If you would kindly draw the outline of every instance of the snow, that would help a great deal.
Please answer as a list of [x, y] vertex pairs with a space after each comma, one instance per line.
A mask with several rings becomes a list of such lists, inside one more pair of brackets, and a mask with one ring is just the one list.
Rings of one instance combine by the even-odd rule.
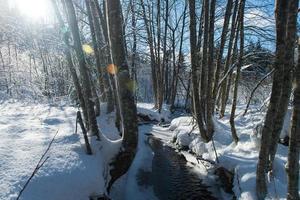
[[52, 106], [48, 104], [39, 104], [12, 102], [5, 102], [0, 105], [0, 134], [1, 138], [0, 143], [0, 199], [6, 200], [15, 199], [25, 183], [30, 176], [57, 130], [58, 134], [47, 155], [49, 158], [36, 174], [22, 194], [21, 199], [26, 200], [75, 200], [85, 200], [91, 195], [98, 195], [103, 193], [105, 187], [104, 174], [108, 172], [104, 168], [120, 147], [120, 141], [117, 136], [117, 132], [110, 118], [104, 115], [98, 120], [103, 134], [102, 141], [96, 141], [95, 137], [90, 137], [93, 155], [87, 155], [85, 152], [85, 146], [80, 127], [78, 125], [78, 134], [74, 133], [75, 129], [76, 108], [67, 106]]
[[[240, 140], [237, 145], [232, 141], [229, 119], [229, 115], [228, 111], [223, 119], [218, 119], [214, 118], [215, 129], [214, 142], [220, 163], [219, 165], [223, 166], [230, 170], [233, 170], [235, 173], [233, 190], [238, 199], [243, 199], [247, 200], [252, 199], [256, 199], [255, 187], [256, 175], [256, 167], [258, 159], [258, 155], [260, 146], [260, 139], [259, 130], [262, 126], [265, 114], [252, 107], [251, 111], [245, 116], [241, 116], [245, 107], [244, 105], [237, 106], [236, 127]], [[180, 148], [186, 147], [188, 144], [190, 154], [186, 151], [183, 153], [188, 161], [197, 165], [201, 168], [201, 164], [198, 163], [194, 155], [198, 155], [205, 159], [215, 161], [216, 158], [214, 152], [212, 142], [207, 143], [203, 143], [200, 136], [198, 128], [193, 128], [192, 117], [185, 116], [173, 119], [169, 130], [173, 132], [173, 137], [168, 141], [173, 141], [176, 146]], [[278, 151], [275, 159], [273, 176], [269, 175], [268, 189], [269, 193], [267, 197], [269, 199], [286, 199], [286, 192], [287, 180], [285, 170], [285, 166], [287, 159], [288, 148], [282, 145], [278, 145]], [[285, 118], [284, 126], [282, 130], [281, 137], [283, 137], [288, 133], [289, 125], [289, 121], [291, 114], [290, 108]], [[201, 173], [206, 173], [202, 168]]]
[[[93, 155], [86, 155], [85, 150], [85, 145], [79, 125], [78, 134], [74, 133], [77, 108], [68, 106], [65, 102], [36, 104], [32, 103], [21, 103], [17, 101], [5, 101], [0, 104], [0, 157], [0, 199], [7, 200], [16, 199], [19, 192], [31, 174], [55, 133], [59, 132], [47, 155], [49, 158], [44, 165], [33, 178], [22, 195], [22, 200], [74, 200], [81, 200], [86, 199], [90, 196], [104, 193], [109, 168], [107, 167], [113, 157], [119, 150], [121, 146], [121, 138], [115, 125], [115, 113], [105, 114], [105, 104], [101, 105], [101, 115], [98, 119], [99, 129], [101, 133], [101, 141], [97, 141], [94, 137], [89, 136], [92, 148]], [[141, 187], [138, 183], [137, 177], [141, 170], [151, 172], [153, 152], [149, 146], [145, 144], [147, 137], [147, 133], [151, 133], [166, 144], [182, 150], [181, 152], [195, 171], [197, 171], [208, 185], [215, 184], [216, 177], [212, 173], [213, 165], [205, 162], [198, 162], [195, 156], [200, 156], [204, 159], [215, 161], [216, 157], [212, 142], [204, 143], [201, 139], [195, 122], [191, 116], [181, 116], [172, 120], [167, 106], [164, 106], [160, 114], [154, 108], [153, 104], [138, 103], [138, 112], [149, 116], [160, 122], [162, 118], [166, 121], [171, 121], [169, 127], [152, 126], [139, 126], [139, 142], [136, 156], [128, 172], [113, 185], [111, 197], [116, 200], [131, 199], [156, 199], [151, 186]], [[223, 119], [214, 118], [215, 129], [214, 142], [220, 164], [235, 173], [233, 190], [238, 199], [256, 199], [255, 189], [256, 169], [260, 144], [260, 130], [263, 125], [264, 113], [252, 105], [247, 115], [242, 116], [244, 105], [238, 105], [236, 113], [236, 127], [240, 140], [238, 144], [232, 142], [228, 111]], [[287, 160], [287, 147], [279, 144], [274, 166], [273, 176], [269, 174], [268, 189], [268, 199], [285, 199], [287, 182], [285, 167]], [[287, 113], [281, 135], [283, 137], [288, 134], [291, 109]], [[230, 199], [230, 195], [218, 190], [224, 199]]]
[[157, 109], [154, 108], [154, 104], [148, 103], [138, 103], [137, 106], [137, 112], [148, 116], [152, 120], [161, 121], [162, 119], [166, 122], [172, 121], [170, 119], [170, 115], [169, 106], [165, 105], [163, 105], [161, 112], [160, 114]]
[[153, 200], [157, 199], [153, 191], [152, 186], [143, 187], [139, 185], [137, 177], [141, 170], [145, 172], [152, 172], [152, 166], [153, 152], [149, 145], [145, 145], [146, 140], [147, 138], [146, 134], [152, 132], [151, 128], [148, 126], [139, 126], [139, 139], [137, 151], [135, 158], [128, 172], [117, 181], [113, 186], [111, 195], [114, 200], [129, 200], [136, 199]]
[[284, 137], [289, 135], [290, 126], [291, 122], [292, 114], [292, 108], [289, 108], [287, 111], [286, 116], [285, 114], [284, 122], [281, 133], [280, 138], [284, 138]]

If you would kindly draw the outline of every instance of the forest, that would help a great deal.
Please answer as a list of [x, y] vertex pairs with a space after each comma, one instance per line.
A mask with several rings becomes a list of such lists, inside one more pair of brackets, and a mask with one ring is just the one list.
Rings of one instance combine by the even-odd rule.
[[0, 200], [199, 200], [230, 199], [253, 200], [275, 199], [300, 200], [299, 161], [300, 143], [300, 38], [299, 0], [74, 0], [0, 0]]

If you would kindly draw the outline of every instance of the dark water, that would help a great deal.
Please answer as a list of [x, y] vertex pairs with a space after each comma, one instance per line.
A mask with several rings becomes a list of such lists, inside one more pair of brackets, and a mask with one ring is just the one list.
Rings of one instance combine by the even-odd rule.
[[211, 196], [213, 195], [208, 191], [208, 187], [204, 185], [199, 177], [196, 173], [192, 172], [191, 168], [186, 165], [186, 161], [183, 155], [177, 153], [170, 147], [163, 145], [161, 141], [149, 135], [148, 144], [151, 148], [154, 153], [152, 164], [152, 172], [148, 172], [140, 170], [138, 174], [138, 179], [139, 185], [149, 186], [151, 185], [153, 187], [154, 193], [159, 199], [164, 200], [204, 200], [217, 199]]

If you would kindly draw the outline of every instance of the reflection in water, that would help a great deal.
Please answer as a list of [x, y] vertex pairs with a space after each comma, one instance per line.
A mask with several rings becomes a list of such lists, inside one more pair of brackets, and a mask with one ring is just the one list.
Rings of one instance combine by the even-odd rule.
[[177, 153], [170, 147], [162, 145], [162, 142], [155, 138], [150, 136], [148, 139], [148, 144], [151, 148], [154, 153], [154, 157], [152, 163], [152, 172], [140, 170], [137, 176], [138, 181], [139, 185], [146, 187], [152, 185], [155, 195], [160, 199], [165, 200], [206, 200], [215, 199], [207, 189], [208, 187], [204, 185], [198, 175], [192, 172], [190, 167], [187, 166], [184, 156]]

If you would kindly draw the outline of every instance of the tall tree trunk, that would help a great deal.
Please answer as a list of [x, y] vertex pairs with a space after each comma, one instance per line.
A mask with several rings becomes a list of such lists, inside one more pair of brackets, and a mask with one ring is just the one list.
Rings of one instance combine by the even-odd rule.
[[[88, 127], [88, 116], [85, 102], [79, 80], [77, 74], [76, 70], [73, 63], [69, 42], [69, 38], [70, 38], [69, 32], [63, 32], [63, 40], [65, 44], [64, 54], [65, 54], [68, 65], [68, 67], [70, 71], [74, 85], [77, 96], [79, 100], [80, 106], [82, 110], [86, 127]], [[56, 16], [58, 20], [60, 29], [61, 31], [65, 30], [65, 26], [61, 15], [59, 11], [58, 7], [55, 0], [51, 0]]]
[[[227, 56], [225, 62], [224, 70], [222, 76], [223, 74], [223, 78], [226, 75], [229, 69], [230, 65], [230, 63], [232, 63], [234, 40], [235, 39], [236, 31], [237, 19], [236, 21], [238, 6], [238, 0], [236, 0], [232, 16], [230, 36], [228, 44]], [[228, 80], [228, 76], [223, 82], [221, 86], [219, 94], [220, 96], [220, 117], [222, 118], [224, 115], [226, 107], [227, 99], [227, 86], [229, 81]]]
[[94, 104], [92, 100], [92, 96], [91, 85], [88, 74], [88, 70], [85, 59], [84, 53], [82, 47], [76, 16], [72, 0], [64, 0], [64, 1], [66, 5], [68, 20], [69, 25], [71, 30], [74, 42], [75, 50], [76, 54], [79, 64], [79, 69], [82, 80], [83, 92], [83, 94], [85, 98], [86, 107], [88, 116], [89, 124], [90, 131], [100, 139], [100, 136], [96, 119], [96, 117], [94, 109]]
[[228, 0], [227, 2], [225, 14], [224, 18], [224, 22], [221, 36], [220, 47], [217, 55], [217, 59], [216, 64], [214, 84], [213, 93], [213, 98], [214, 102], [217, 95], [218, 86], [219, 82], [221, 67], [223, 55], [224, 50], [227, 36], [230, 18], [232, 13], [233, 1], [234, 0]]
[[136, 92], [137, 86], [137, 75], [136, 62], [137, 46], [137, 42], [136, 17], [136, 9], [135, 11], [136, 0], [131, 0], [130, 3], [131, 10], [132, 14], [132, 21], [133, 37], [133, 41], [132, 54], [131, 63], [132, 67], [131, 72], [131, 78], [133, 79], [133, 83], [134, 93], [135, 99], [137, 99], [137, 90]]
[[164, 85], [163, 88], [162, 86], [163, 92], [162, 92], [165, 96], [166, 101], [169, 91], [169, 86], [168, 82], [169, 76], [169, 62], [168, 64], [169, 57], [169, 53], [167, 53], [167, 36], [168, 32], [169, 14], [169, 0], [165, 0], [166, 7], [165, 8], [165, 16], [164, 25], [165, 25], [164, 29], [163, 46], [163, 58], [162, 69], [161, 74], [162, 72], [162, 77], [164, 77], [164, 82], [162, 79], [161, 82], [161, 86]]
[[[200, 88], [200, 104], [202, 108], [202, 111], [204, 115], [203, 121], [204, 119], [204, 122], [207, 116], [207, 113], [205, 112], [207, 103], [207, 97], [208, 73], [208, 51], [209, 27], [209, 10], [210, 5], [209, 4], [209, 0], [204, 0], [203, 3], [204, 11], [203, 34], [203, 39], [201, 67], [201, 71]], [[199, 37], [198, 41], [200, 39]]]
[[124, 34], [122, 27], [122, 12], [121, 5], [119, 0], [112, 1], [110, 0], [106, 0], [106, 6], [108, 21], [108, 27], [110, 39], [110, 46], [112, 54], [112, 58], [114, 66], [117, 67], [118, 71], [116, 76], [117, 88], [118, 97], [120, 102], [120, 113], [122, 125], [123, 134], [122, 147], [119, 153], [116, 157], [112, 164], [114, 167], [110, 170], [111, 179], [108, 184], [108, 191], [109, 191], [113, 183], [121, 176], [126, 173], [130, 166], [134, 158], [136, 150], [137, 144], [138, 131], [137, 124], [137, 113], [136, 106], [132, 89], [130, 86], [132, 82], [130, 78], [129, 71], [127, 63], [125, 54], [124, 39]]
[[206, 130], [204, 126], [203, 119], [203, 112], [199, 94], [199, 83], [198, 79], [199, 73], [199, 63], [197, 53], [198, 55], [197, 46], [197, 41], [196, 22], [195, 1], [196, 0], [189, 0], [190, 25], [190, 41], [191, 53], [192, 73], [192, 83], [193, 89], [192, 87], [193, 93], [193, 103], [194, 111], [195, 115], [202, 139], [207, 142], [209, 139], [206, 133]]
[[291, 129], [290, 134], [289, 145], [288, 162], [287, 167], [288, 183], [287, 200], [298, 200], [300, 199], [299, 194], [299, 164], [300, 142], [300, 46], [298, 43], [298, 61], [297, 66], [295, 72], [295, 79], [296, 83], [295, 84], [294, 97], [293, 106], [294, 104], [292, 119]]
[[157, 65], [155, 57], [154, 43], [154, 39], [152, 33], [151, 27], [150, 24], [148, 16], [147, 18], [146, 10], [144, 2], [144, 0], [140, 0], [141, 5], [142, 9], [142, 13], [144, 22], [146, 27], [147, 36], [147, 40], [150, 50], [150, 54], [151, 70], [152, 82], [153, 86], [154, 100], [155, 104], [155, 108], [158, 108], [158, 99], [157, 86], [158, 88], [157, 81], [158, 77], [157, 76]]
[[[103, 100], [106, 99], [106, 94], [104, 91], [105, 89], [102, 72], [103, 66], [105, 65], [104, 60], [101, 56], [100, 54], [100, 50], [96, 35], [96, 30], [95, 32], [96, 27], [100, 28], [99, 23], [95, 24], [97, 19], [93, 14], [92, 11], [92, 4], [90, 0], [85, 0], [87, 13], [88, 15], [89, 25], [92, 38], [93, 48], [94, 48], [94, 52], [96, 63], [96, 67], [98, 74], [97, 73], [98, 83], [99, 83], [101, 96]], [[101, 32], [97, 34], [97, 35], [101, 35]]]
[[286, 29], [286, 39], [285, 58], [283, 66], [284, 67], [283, 78], [283, 82], [281, 92], [281, 96], [280, 100], [278, 104], [280, 105], [277, 110], [277, 111], [271, 138], [269, 157], [270, 161], [269, 162], [269, 170], [272, 170], [273, 166], [273, 161], [274, 161], [280, 135], [282, 129], [290, 98], [292, 87], [292, 71], [294, 67], [294, 55], [296, 36], [297, 27], [296, 27], [298, 0], [292, 0], [289, 5], [288, 14], [288, 21]]
[[[90, 6], [91, 4], [91, 9], [94, 21], [96, 35], [97, 41], [99, 44], [99, 48], [101, 48], [102, 52], [100, 54], [100, 59], [104, 66], [106, 66], [111, 63], [110, 58], [111, 60], [110, 51], [108, 45], [108, 41], [107, 24], [100, 7], [98, 0], [92, 0]], [[104, 81], [105, 92], [103, 98], [104, 99], [106, 100], [107, 104], [107, 113], [111, 113], [114, 109], [114, 101], [115, 101], [113, 97], [113, 84], [111, 83], [110, 76], [104, 67], [103, 69], [99, 69], [102, 73]], [[99, 18], [100, 20], [101, 23], [99, 23]]]
[[[187, 2], [186, 1], [183, 15], [182, 28], [180, 36], [180, 42], [178, 56], [178, 60], [176, 66], [174, 66], [174, 72], [172, 82], [172, 89], [173, 87], [171, 94], [170, 101], [171, 109], [172, 111], [175, 105], [175, 102], [177, 91], [178, 80], [180, 65], [184, 63], [181, 63], [181, 59], [180, 59], [182, 56], [182, 62], [183, 60], [183, 56], [182, 49], [183, 45], [184, 35], [185, 26], [186, 18]], [[175, 54], [175, 36], [173, 41], [174, 45], [173, 46], [174, 50], [173, 50]]]
[[240, 32], [240, 50], [238, 59], [237, 68], [234, 86], [233, 100], [232, 104], [230, 120], [231, 129], [233, 140], [237, 143], [239, 139], [236, 131], [234, 119], [235, 119], [235, 115], [237, 100], [238, 88], [240, 76], [241, 69], [243, 60], [244, 44], [244, 14], [245, 0], [240, 0], [239, 11], [239, 29], [241, 30], [237, 30]]
[[[210, 7], [210, 11], [208, 35], [208, 56], [207, 69], [208, 67], [207, 76], [207, 89], [206, 112], [207, 120], [206, 118], [207, 133], [209, 138], [211, 139], [213, 135], [214, 130], [214, 126], [212, 116], [214, 109], [214, 104], [212, 91], [213, 87], [214, 77], [214, 32], [215, 14], [215, 10], [216, 0], [211, 0]], [[204, 67], [206, 66], [201, 66]]]
[[256, 179], [256, 190], [258, 199], [261, 200], [265, 198], [267, 194], [266, 178], [266, 174], [268, 165], [269, 155], [269, 151], [271, 138], [271, 134], [273, 130], [276, 113], [278, 108], [280, 99], [282, 84], [283, 82], [282, 77], [284, 66], [283, 68], [284, 63], [285, 47], [286, 34], [287, 14], [288, 2], [284, 0], [276, 0], [276, 8], [275, 12], [276, 22], [276, 54], [274, 66], [275, 70], [273, 81], [272, 91], [270, 101], [265, 119], [264, 125], [262, 131], [261, 146], [259, 154], [259, 158], [257, 166]]
[[161, 46], [161, 5], [161, 0], [157, 0], [157, 18], [156, 23], [157, 27], [156, 31], [157, 35], [157, 58], [156, 56], [157, 62], [157, 84], [158, 88], [157, 86], [158, 93], [157, 91], [158, 97], [158, 112], [160, 113], [162, 108], [164, 97], [164, 86], [163, 88], [164, 80], [164, 63], [161, 62], [161, 50], [160, 52]]

